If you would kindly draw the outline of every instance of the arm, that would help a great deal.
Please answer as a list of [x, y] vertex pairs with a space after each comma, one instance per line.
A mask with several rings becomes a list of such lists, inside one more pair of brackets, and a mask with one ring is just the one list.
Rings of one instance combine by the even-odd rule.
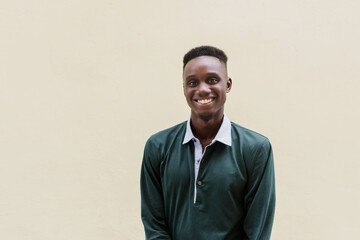
[[168, 229], [165, 217], [164, 210], [164, 202], [162, 192], [162, 188], [160, 174], [160, 157], [156, 154], [157, 150], [153, 148], [153, 147], [149, 139], [145, 147], [141, 171], [141, 176], [140, 180], [141, 188], [141, 215], [145, 231], [146, 239], [150, 240], [161, 239], [171, 239]]
[[246, 214], [244, 222], [244, 229], [247, 235], [250, 240], [270, 240], [275, 208], [275, 189], [274, 166], [272, 150], [271, 146], [268, 140], [266, 139], [255, 152], [254, 159], [254, 166], [249, 175], [247, 190], [245, 197], [245, 208]]

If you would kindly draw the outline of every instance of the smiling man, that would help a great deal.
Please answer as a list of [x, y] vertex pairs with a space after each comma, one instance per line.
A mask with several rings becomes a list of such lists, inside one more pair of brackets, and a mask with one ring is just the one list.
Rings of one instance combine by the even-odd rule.
[[183, 84], [184, 94], [191, 111], [190, 119], [173, 127], [158, 133], [150, 137], [145, 146], [141, 174], [141, 201], [142, 219], [147, 239], [198, 240], [215, 240], [270, 239], [275, 207], [275, 191], [274, 168], [272, 149], [268, 139], [261, 135], [231, 122], [224, 113], [225, 96], [231, 91], [232, 81], [227, 72], [227, 57], [222, 50], [208, 46], [201, 46], [191, 50], [183, 57]]

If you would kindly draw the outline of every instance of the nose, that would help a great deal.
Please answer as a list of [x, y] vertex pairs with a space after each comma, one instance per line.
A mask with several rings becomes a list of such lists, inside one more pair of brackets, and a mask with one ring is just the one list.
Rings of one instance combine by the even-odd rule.
[[210, 86], [207, 84], [203, 82], [201, 82], [198, 86], [198, 92], [200, 96], [207, 96], [211, 91]]

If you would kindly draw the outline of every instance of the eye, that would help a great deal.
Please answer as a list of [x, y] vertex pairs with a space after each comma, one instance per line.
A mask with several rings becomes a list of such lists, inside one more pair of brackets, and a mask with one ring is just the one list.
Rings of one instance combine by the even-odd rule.
[[194, 80], [191, 80], [187, 82], [187, 85], [190, 87], [194, 87], [198, 85], [198, 81]]
[[220, 81], [216, 78], [209, 78], [208, 81], [209, 84], [215, 84], [219, 82]]

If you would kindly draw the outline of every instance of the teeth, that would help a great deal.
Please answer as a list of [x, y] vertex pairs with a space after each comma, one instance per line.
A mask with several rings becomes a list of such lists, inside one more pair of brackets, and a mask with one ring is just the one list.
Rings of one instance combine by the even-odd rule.
[[210, 99], [204, 99], [198, 100], [199, 103], [204, 104], [208, 103], [212, 101], [211, 97]]

